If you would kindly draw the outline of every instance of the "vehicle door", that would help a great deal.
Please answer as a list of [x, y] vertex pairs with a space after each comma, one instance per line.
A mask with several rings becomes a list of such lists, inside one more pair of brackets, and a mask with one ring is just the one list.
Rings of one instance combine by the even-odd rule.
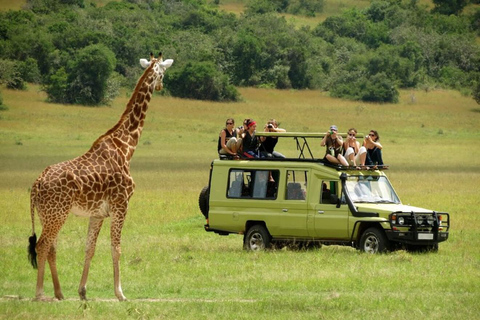
[[338, 207], [338, 200], [340, 196], [340, 182], [337, 180], [322, 180], [321, 190], [317, 200], [319, 202], [315, 205], [313, 214], [314, 226], [314, 236], [323, 239], [329, 239], [344, 240], [349, 238], [348, 229], [348, 207], [345, 203]]
[[292, 237], [299, 236], [308, 236], [307, 224], [307, 188], [309, 173], [309, 171], [305, 169], [294, 169], [290, 170], [286, 170], [286, 175], [285, 184], [283, 185], [284, 191], [282, 205], [282, 211], [280, 214], [280, 236]]

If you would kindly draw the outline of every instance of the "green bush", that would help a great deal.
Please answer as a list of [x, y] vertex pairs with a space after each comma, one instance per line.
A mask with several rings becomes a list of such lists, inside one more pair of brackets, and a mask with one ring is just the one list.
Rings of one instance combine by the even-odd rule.
[[239, 94], [235, 87], [229, 83], [228, 77], [217, 70], [212, 62], [198, 62], [197, 64], [189, 63], [179, 70], [174, 71], [166, 74], [165, 82], [169, 83], [168, 88], [172, 95], [177, 97], [193, 99], [219, 101], [237, 101], [239, 98]]
[[387, 77], [385, 73], [379, 73], [372, 76], [362, 76], [362, 72], [354, 72], [347, 75], [332, 86], [332, 88], [330, 92], [332, 96], [354, 100], [359, 100], [369, 102], [392, 103], [398, 103], [399, 92], [395, 87], [393, 82]]
[[103, 45], [91, 45], [78, 51], [73, 60], [68, 62], [66, 67], [62, 67], [49, 77], [45, 86], [46, 91], [50, 100], [54, 102], [90, 105], [96, 105], [107, 102], [107, 94], [111, 94], [108, 90], [108, 81], [114, 69], [116, 62], [115, 56], [112, 51]]
[[478, 104], [480, 104], [480, 80], [473, 89], [473, 97]]
[[0, 60], [0, 83], [5, 84], [7, 88], [11, 89], [24, 90], [26, 89], [26, 84], [22, 77], [21, 72], [19, 67], [23, 64], [21, 61]]

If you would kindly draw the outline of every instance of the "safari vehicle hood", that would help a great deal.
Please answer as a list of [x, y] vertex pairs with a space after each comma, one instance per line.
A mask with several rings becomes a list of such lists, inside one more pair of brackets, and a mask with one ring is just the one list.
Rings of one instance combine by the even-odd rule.
[[389, 214], [393, 212], [410, 212], [421, 213], [432, 212], [432, 210], [407, 205], [390, 203], [354, 203], [354, 206], [358, 208], [358, 211], [376, 212], [380, 214], [380, 215], [385, 214]]

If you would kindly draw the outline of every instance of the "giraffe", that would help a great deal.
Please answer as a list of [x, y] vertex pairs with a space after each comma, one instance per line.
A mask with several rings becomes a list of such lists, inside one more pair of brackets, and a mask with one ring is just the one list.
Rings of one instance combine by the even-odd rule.
[[[44, 277], [46, 260], [48, 262], [52, 276], [55, 298], [59, 300], [64, 299], [61, 289], [56, 266], [56, 247], [58, 234], [70, 212], [76, 215], [89, 217], [84, 266], [78, 291], [81, 300], [86, 300], [86, 291], [87, 279], [91, 261], [94, 255], [97, 239], [105, 217], [111, 217], [111, 246], [114, 274], [114, 293], [120, 301], [126, 300], [121, 287], [120, 276], [121, 232], [127, 212], [129, 200], [134, 191], [135, 184], [130, 174], [130, 162], [141, 135], [148, 106], [154, 90], [162, 90], [165, 70], [172, 65], [173, 59], [163, 60], [160, 53], [158, 59], [150, 54], [150, 61], [140, 58], [140, 64], [146, 69], [139, 80], [123, 114], [117, 124], [97, 139], [86, 153], [76, 158], [47, 167], [33, 184], [30, 199], [31, 205], [32, 235], [29, 239], [29, 258], [33, 267], [37, 269], [36, 300], [44, 300]], [[35, 209], [43, 228], [37, 243], [35, 231]]]

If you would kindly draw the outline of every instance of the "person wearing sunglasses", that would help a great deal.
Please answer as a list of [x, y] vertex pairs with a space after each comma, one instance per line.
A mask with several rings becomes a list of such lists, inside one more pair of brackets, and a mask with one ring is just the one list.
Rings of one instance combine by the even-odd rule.
[[356, 138], [357, 132], [356, 128], [350, 128], [345, 142], [344, 143], [343, 148], [345, 152], [344, 157], [347, 161], [350, 166], [353, 166], [359, 169], [361, 168], [356, 165], [361, 163], [361, 155], [367, 152], [365, 147], [361, 147], [360, 144]]
[[342, 154], [343, 146], [343, 141], [342, 137], [338, 133], [338, 129], [336, 125], [332, 125], [327, 133], [326, 133], [321, 142], [321, 147], [326, 146], [326, 153], [324, 159], [333, 164], [348, 166], [348, 163]]
[[237, 130], [235, 127], [235, 122], [233, 118], [228, 118], [226, 121], [226, 126], [220, 132], [219, 136], [217, 149], [220, 156], [223, 155], [230, 159], [238, 158], [237, 152], [239, 148], [240, 142], [237, 138]]
[[369, 135], [366, 136], [363, 144], [366, 149], [366, 154], [361, 154], [360, 159], [361, 157], [362, 166], [366, 165], [375, 168], [378, 166], [384, 166], [382, 155], [382, 146], [379, 141], [380, 139], [378, 132], [375, 130], [370, 130]]

